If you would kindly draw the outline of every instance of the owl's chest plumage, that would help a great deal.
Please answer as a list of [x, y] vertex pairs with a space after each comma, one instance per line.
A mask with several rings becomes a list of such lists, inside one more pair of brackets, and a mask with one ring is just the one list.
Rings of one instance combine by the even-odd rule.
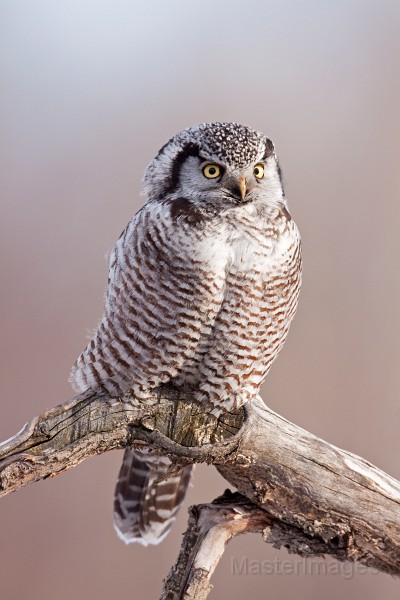
[[139, 398], [147, 398], [148, 390], [168, 382], [195, 389], [200, 399], [225, 408], [242, 403], [256, 393], [284, 342], [297, 305], [301, 273], [300, 243], [297, 229], [284, 207], [257, 208], [252, 205], [212, 216], [198, 212], [185, 200], [171, 202], [149, 203], [134, 218], [117, 241], [111, 259], [105, 312], [97, 332], [77, 361], [73, 374], [78, 389], [102, 385], [110, 394], [119, 395], [131, 388]]
[[241, 404], [257, 391], [284, 342], [297, 305], [301, 273], [300, 243], [298, 232], [287, 211], [275, 210], [266, 219], [264, 214], [242, 212], [218, 223], [208, 236], [205, 230], [195, 249], [201, 276], [211, 275], [223, 283], [216, 288], [217, 301], [209, 322], [205, 327], [192, 359], [186, 363], [185, 368], [174, 380], [179, 384], [189, 384], [206, 395], [212, 404], [231, 405]]

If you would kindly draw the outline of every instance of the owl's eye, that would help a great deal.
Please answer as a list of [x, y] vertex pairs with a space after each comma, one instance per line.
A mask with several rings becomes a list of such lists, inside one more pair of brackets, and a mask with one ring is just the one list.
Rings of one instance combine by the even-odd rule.
[[261, 164], [257, 164], [254, 168], [253, 172], [255, 177], [258, 179], [262, 179], [264, 176], [264, 166]]
[[216, 164], [209, 164], [205, 166], [204, 166], [203, 170], [202, 170], [205, 177], [209, 179], [213, 179], [218, 177], [221, 173], [221, 168]]

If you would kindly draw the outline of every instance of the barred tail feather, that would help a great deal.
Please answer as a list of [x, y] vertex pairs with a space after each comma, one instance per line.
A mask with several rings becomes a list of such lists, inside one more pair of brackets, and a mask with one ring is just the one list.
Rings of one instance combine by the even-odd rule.
[[146, 450], [138, 450], [126, 449], [116, 485], [114, 500], [114, 526], [120, 538], [126, 543], [138, 542], [144, 545], [160, 543], [167, 534], [183, 501], [191, 476], [192, 466], [186, 466], [178, 473], [163, 479], [167, 472], [171, 462], [167, 457], [151, 453]]

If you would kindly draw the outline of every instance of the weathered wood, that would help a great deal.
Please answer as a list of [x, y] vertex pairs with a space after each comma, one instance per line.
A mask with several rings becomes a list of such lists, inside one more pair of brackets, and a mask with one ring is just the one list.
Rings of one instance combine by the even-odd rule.
[[289, 422], [265, 406], [260, 398], [252, 404], [245, 427], [241, 430], [240, 441], [236, 453], [227, 457], [225, 463], [216, 465], [221, 475], [256, 504], [264, 508], [272, 516], [287, 524], [292, 525], [318, 539], [339, 559], [358, 560], [364, 564], [391, 574], [400, 574], [400, 483], [362, 458], [333, 446]]
[[[152, 443], [156, 438], [162, 450], [164, 441], [172, 445], [172, 455], [175, 447], [181, 447], [213, 444], [228, 439], [238, 432], [243, 422], [244, 412], [241, 408], [235, 413], [224, 415], [220, 418], [206, 413], [197, 405], [191, 402], [191, 394], [164, 388], [156, 393], [147, 407], [138, 408], [132, 397], [128, 395], [121, 399], [111, 399], [101, 392], [86, 392], [30, 420], [18, 434], [0, 444], [0, 496], [7, 494], [29, 483], [57, 475], [76, 466], [85, 458], [111, 450], [126, 447], [136, 443]], [[185, 463], [183, 451], [181, 461]]]
[[289, 526], [274, 518], [243, 495], [226, 490], [224, 494], [208, 504], [201, 504], [190, 507], [188, 524], [177, 560], [164, 581], [160, 600], [205, 600], [212, 589], [210, 579], [225, 549], [226, 544], [235, 536], [244, 533], [260, 533], [266, 543], [272, 543], [275, 548], [285, 547], [290, 553], [297, 553], [304, 557], [319, 556], [330, 552], [336, 556], [336, 546], [329, 547], [321, 541], [294, 527]]
[[75, 466], [87, 457], [113, 449], [132, 445], [149, 444], [172, 457], [177, 463], [202, 462], [213, 463], [222, 475], [243, 494], [286, 531], [286, 543], [293, 551], [304, 554], [308, 547], [310, 554], [328, 553], [341, 560], [357, 560], [366, 565], [394, 575], [400, 575], [400, 483], [361, 458], [332, 446], [284, 419], [266, 407], [258, 397], [243, 410], [218, 418], [205, 412], [191, 400], [190, 393], [166, 388], [157, 392], [144, 410], [129, 396], [122, 399], [111, 399], [100, 393], [86, 393], [37, 417], [28, 423], [21, 432], [0, 446], [0, 494], [6, 494], [30, 482], [56, 475]]
[[171, 569], [164, 583], [160, 600], [205, 600], [212, 589], [210, 579], [225, 549], [226, 544], [236, 535], [246, 532], [262, 533], [272, 527], [272, 522], [267, 513], [252, 503], [245, 497], [237, 493], [233, 494], [227, 489], [224, 495], [207, 504], [202, 504], [190, 507], [188, 527], [184, 535], [179, 555], [176, 563]]

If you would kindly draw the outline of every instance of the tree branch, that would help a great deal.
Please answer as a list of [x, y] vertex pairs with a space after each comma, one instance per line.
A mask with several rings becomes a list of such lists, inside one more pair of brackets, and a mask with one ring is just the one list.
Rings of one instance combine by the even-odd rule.
[[366, 565], [393, 575], [400, 575], [400, 483], [361, 458], [330, 445], [282, 418], [264, 405], [259, 397], [242, 409], [218, 418], [207, 413], [192, 401], [190, 393], [163, 387], [149, 399], [153, 405], [139, 406], [132, 396], [112, 400], [103, 393], [88, 392], [33, 419], [14, 437], [0, 445], [0, 496], [10, 492], [28, 483], [56, 475], [73, 467], [86, 458], [112, 449], [135, 445], [150, 444], [183, 465], [194, 462], [213, 463], [223, 476], [262, 511], [262, 517], [285, 533], [285, 545], [300, 554], [330, 554], [341, 560], [357, 560]]
[[305, 557], [332, 554], [338, 559], [336, 545], [331, 546], [294, 527], [289, 526], [270, 516], [267, 512], [250, 501], [244, 495], [227, 490], [210, 504], [200, 504], [189, 508], [188, 528], [184, 535], [178, 559], [165, 580], [160, 600], [205, 600], [212, 588], [210, 579], [225, 549], [226, 544], [235, 536], [244, 533], [260, 533], [266, 543], [272, 543], [275, 548], [285, 547], [289, 553], [295, 553]]
[[227, 489], [224, 494], [209, 504], [202, 504], [190, 507], [189, 514], [188, 528], [184, 535], [178, 559], [165, 580], [160, 600], [204, 600], [212, 588], [210, 579], [224, 551], [226, 544], [236, 535], [246, 532], [261, 533], [272, 525], [272, 520], [265, 511], [256, 506], [239, 493], [232, 493]]

